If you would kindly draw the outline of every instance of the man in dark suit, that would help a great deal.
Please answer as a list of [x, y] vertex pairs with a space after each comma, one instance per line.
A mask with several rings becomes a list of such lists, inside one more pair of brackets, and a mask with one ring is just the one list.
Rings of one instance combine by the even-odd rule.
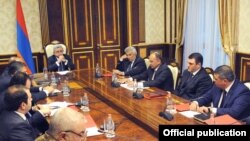
[[125, 51], [125, 54], [121, 56], [117, 65], [116, 70], [112, 71], [115, 73], [119, 75], [129, 76], [133, 76], [142, 73], [147, 70], [145, 62], [142, 58], [137, 55], [137, 52], [135, 48], [130, 46], [131, 47], [127, 47], [124, 51]]
[[4, 75], [1, 75], [0, 78], [0, 92], [2, 92], [8, 88], [9, 84], [10, 81], [12, 76], [17, 72], [19, 71], [22, 72], [26, 72], [27, 70], [25, 66], [22, 62], [16, 61], [11, 62], [8, 66], [8, 73]]
[[72, 60], [69, 55], [65, 54], [63, 54], [64, 51], [61, 45], [56, 45], [53, 50], [53, 52], [54, 54], [48, 58], [48, 70], [52, 72], [69, 70], [73, 70], [75, 67], [72, 61]]
[[34, 103], [38, 102], [38, 101], [46, 98], [49, 94], [53, 92], [54, 88], [52, 86], [40, 87], [32, 87], [31, 84], [31, 78], [26, 73], [22, 72], [19, 72], [15, 73], [13, 77], [12, 77], [10, 81], [9, 86], [16, 85], [23, 85], [27, 87], [30, 91], [32, 95], [32, 100], [33, 98], [32, 102]]
[[[28, 113], [31, 108], [32, 97], [31, 94], [28, 89], [21, 85], [15, 85], [13, 86], [8, 88], [8, 89], [5, 94], [4, 101], [6, 106], [6, 110], [1, 113], [0, 116], [0, 135], [3, 140], [18, 140], [33, 141], [37, 135], [34, 129], [28, 121], [25, 115], [26, 114]], [[40, 117], [43, 118], [42, 114]]]
[[[26, 82], [29, 78], [30, 86], [32, 81], [30, 78], [26, 73], [26, 69], [25, 65], [21, 62], [13, 62], [9, 65], [9, 69], [8, 75], [2, 76], [0, 76], [0, 94], [1, 96], [2, 92], [8, 88], [10, 84], [11, 79], [13, 79], [11, 85], [15, 84], [19, 84], [26, 85], [27, 82]], [[51, 93], [54, 90], [52, 86], [44, 87], [46, 88], [38, 87], [33, 87], [29, 86], [28, 88], [29, 88], [32, 94], [33, 100], [34, 104], [35, 103], [39, 100], [46, 98], [50, 92]], [[18, 73], [17, 75], [15, 74]], [[26, 74], [21, 74], [24, 73]], [[23, 73], [20, 73], [21, 72]], [[12, 78], [13, 77], [15, 78]]]
[[138, 80], [138, 81], [143, 80], [144, 80], [144, 82], [140, 82], [138, 83], [139, 87], [157, 87], [163, 90], [172, 91], [173, 89], [173, 79], [172, 74], [170, 70], [167, 65], [162, 63], [162, 59], [159, 53], [155, 52], [149, 56], [150, 66], [146, 71], [138, 75], [133, 76], [132, 78]]
[[4, 68], [4, 70], [1, 75], [1, 76], [5, 76], [8, 75], [9, 68], [9, 64], [11, 64], [13, 62], [24, 62], [20, 59], [22, 58], [17, 57], [13, 56], [15, 57], [10, 57], [10, 60], [9, 58], [8, 64], [6, 68]]
[[[228, 114], [234, 118], [239, 120], [248, 117], [250, 114], [250, 92], [248, 88], [242, 83], [239, 80], [235, 79], [235, 75], [230, 67], [226, 65], [222, 65], [217, 68], [214, 72], [214, 80], [215, 85], [206, 93], [201, 97], [191, 103], [190, 108], [192, 110], [196, 110], [202, 113], [208, 113], [206, 112], [211, 111], [217, 115], [218, 116]], [[203, 105], [209, 105], [211, 102], [213, 107], [207, 107]]]
[[192, 53], [188, 58], [188, 69], [186, 69], [183, 73], [181, 80], [174, 93], [175, 94], [183, 98], [188, 99], [193, 99], [197, 98], [201, 96], [211, 88], [213, 84], [211, 79], [210, 77], [202, 66], [203, 62], [203, 58], [201, 54], [199, 53]]

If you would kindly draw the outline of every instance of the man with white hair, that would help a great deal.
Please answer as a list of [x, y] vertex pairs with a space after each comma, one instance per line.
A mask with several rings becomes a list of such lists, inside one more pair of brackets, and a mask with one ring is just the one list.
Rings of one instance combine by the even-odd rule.
[[86, 124], [86, 120], [83, 114], [74, 110], [70, 108], [66, 107], [67, 108], [62, 108], [57, 111], [51, 118], [49, 129], [45, 132], [45, 134], [37, 138], [36, 141], [86, 141], [87, 137]]
[[132, 76], [137, 75], [147, 70], [145, 62], [142, 58], [137, 55], [137, 52], [135, 48], [131, 46], [129, 46], [124, 50], [125, 54], [121, 56], [117, 65], [116, 70], [112, 71], [115, 73], [119, 75], [128, 76]]
[[72, 61], [72, 60], [69, 55], [65, 54], [63, 54], [64, 52], [63, 47], [60, 45], [55, 45], [53, 52], [53, 55], [48, 58], [48, 70], [51, 71], [60, 71], [69, 70], [73, 70], [75, 67]]

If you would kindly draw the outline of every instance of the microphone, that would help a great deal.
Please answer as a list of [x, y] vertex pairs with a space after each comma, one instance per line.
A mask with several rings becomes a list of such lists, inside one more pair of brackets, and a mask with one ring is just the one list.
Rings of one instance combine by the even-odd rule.
[[250, 125], [250, 116], [247, 116], [249, 117], [239, 120], [244, 123], [246, 124], [244, 125]]
[[120, 83], [116, 81], [112, 81], [111, 84], [111, 86], [116, 88], [119, 87], [120, 87]]
[[141, 94], [139, 93], [136, 92], [138, 91], [134, 92], [133, 91], [133, 96], [132, 94], [133, 98], [137, 99], [141, 99], [145, 97]]
[[170, 113], [166, 111], [165, 112], [161, 112], [160, 111], [159, 116], [163, 117], [163, 118], [168, 120], [169, 121], [173, 120], [173, 115]]

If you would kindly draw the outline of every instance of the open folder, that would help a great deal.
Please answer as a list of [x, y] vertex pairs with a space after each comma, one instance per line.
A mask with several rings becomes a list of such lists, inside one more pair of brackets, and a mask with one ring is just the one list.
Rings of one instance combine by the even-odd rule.
[[215, 119], [210, 118], [206, 120], [205, 119], [205, 123], [209, 125], [241, 125], [243, 124], [239, 121], [230, 116], [231, 115], [225, 114], [227, 115], [218, 116], [214, 118]]
[[176, 106], [176, 110], [179, 112], [186, 111], [190, 110], [189, 105], [189, 103], [182, 103], [180, 104], [174, 106]]
[[165, 93], [161, 92], [154, 92], [150, 93], [145, 93], [144, 96], [146, 99], [159, 98], [164, 97], [168, 95], [168, 93], [163, 92]]
[[239, 121], [235, 119], [229, 115], [228, 114], [214, 117], [212, 118], [211, 119], [210, 114], [206, 114], [202, 113], [204, 114], [199, 114], [194, 116], [194, 120], [195, 119], [208, 125], [241, 125], [243, 124]]

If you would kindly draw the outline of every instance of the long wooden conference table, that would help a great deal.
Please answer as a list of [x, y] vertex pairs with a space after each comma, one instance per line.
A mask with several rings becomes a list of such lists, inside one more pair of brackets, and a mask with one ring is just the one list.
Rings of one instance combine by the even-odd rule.
[[[89, 113], [94, 120], [98, 126], [102, 125], [104, 119], [108, 114], [112, 114], [113, 119], [116, 125], [116, 137], [111, 140], [128, 141], [138, 140], [143, 141], [151, 141], [158, 140], [158, 127], [159, 125], [192, 124], [197, 124], [197, 121], [186, 117], [178, 113], [175, 114], [173, 120], [169, 121], [159, 116], [159, 112], [164, 111], [166, 98], [162, 97], [163, 98], [145, 99], [134, 99], [132, 96], [132, 91], [129, 90], [122, 87], [117, 88], [111, 87], [111, 77], [107, 76], [107, 77], [98, 78], [98, 79], [94, 77], [94, 70], [90, 69], [85, 69], [83, 70], [77, 70], [65, 77], [69, 77], [71, 91], [71, 95], [68, 97], [64, 97], [61, 93], [57, 96], [53, 97], [48, 97], [40, 103], [50, 103], [54, 101], [78, 102], [85, 92], [87, 93], [90, 101], [90, 111]], [[151, 88], [147, 89], [144, 89], [142, 93], [165, 92], [161, 90], [156, 88]], [[88, 137], [88, 140], [104, 140], [106, 139], [104, 135], [97, 135], [99, 136]], [[176, 96], [171, 96], [174, 98], [174, 102], [177, 103], [185, 102], [185, 100]], [[110, 72], [103, 70], [102, 74], [110, 73]], [[57, 76], [62, 78], [66, 76], [64, 76]]]

